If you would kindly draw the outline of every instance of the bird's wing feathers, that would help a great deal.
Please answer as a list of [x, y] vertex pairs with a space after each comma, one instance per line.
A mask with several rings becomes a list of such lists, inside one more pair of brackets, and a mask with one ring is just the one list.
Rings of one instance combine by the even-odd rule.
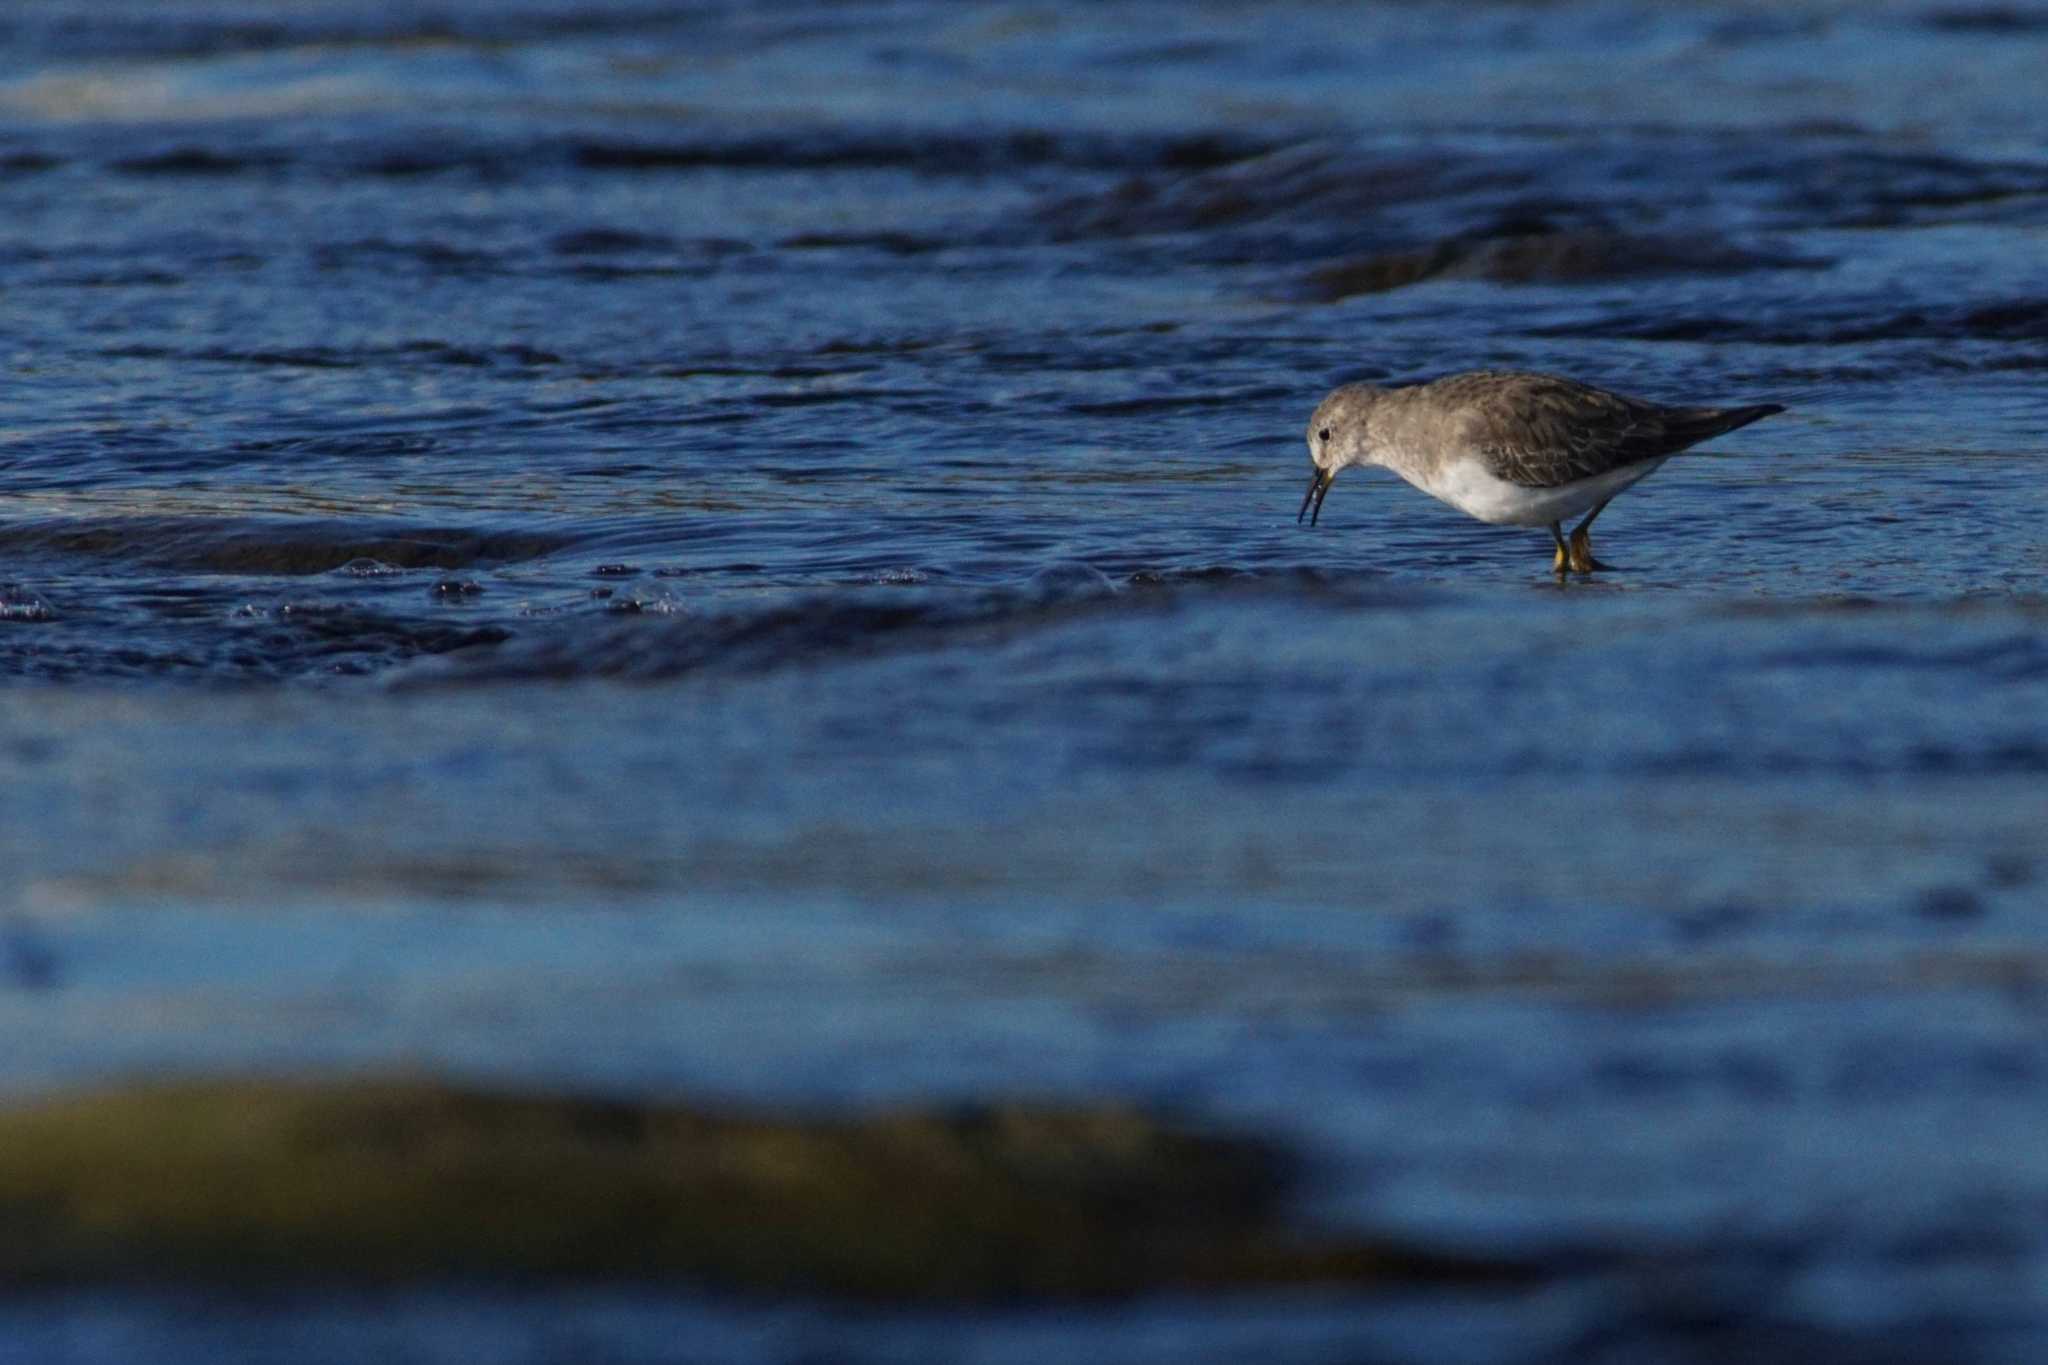
[[1670, 455], [1712, 434], [1709, 410], [1666, 408], [1551, 376], [1480, 374], [1457, 376], [1441, 383], [1468, 391], [1447, 393], [1465, 414], [1464, 438], [1496, 477], [1524, 488], [1551, 488], [1608, 473], [1625, 466]]

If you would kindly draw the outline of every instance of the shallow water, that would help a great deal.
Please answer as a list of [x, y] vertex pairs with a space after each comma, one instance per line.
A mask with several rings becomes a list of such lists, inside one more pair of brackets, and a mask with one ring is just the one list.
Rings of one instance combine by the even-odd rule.
[[[438, 5], [430, 18], [333, 5], [28, 3], [0, 32], [0, 1085], [14, 1095], [144, 1072], [401, 1066], [592, 1088], [829, 1106], [930, 1095], [1117, 1095], [1292, 1142], [1313, 1159], [1300, 1215], [1530, 1256], [1552, 1287], [1510, 1300], [1162, 1300], [1087, 1312], [877, 1316], [595, 1289], [530, 1298], [459, 1290], [242, 1302], [106, 1291], [0, 1301], [0, 1359], [198, 1359], [448, 1357], [692, 1359], [1109, 1357], [1327, 1359], [2035, 1359], [2048, 1332], [2043, 903], [2048, 821], [2048, 143], [2037, 96], [2048, 14], [1932, 5], [1561, 5], [1161, 7]], [[1791, 411], [1672, 463], [1602, 517], [1604, 576], [1558, 585], [1542, 534], [1482, 527], [1378, 474], [1347, 473], [1313, 532], [1297, 527], [1307, 412], [1338, 381], [1422, 378], [1483, 363], [1554, 369], [1670, 401], [1787, 403]]]

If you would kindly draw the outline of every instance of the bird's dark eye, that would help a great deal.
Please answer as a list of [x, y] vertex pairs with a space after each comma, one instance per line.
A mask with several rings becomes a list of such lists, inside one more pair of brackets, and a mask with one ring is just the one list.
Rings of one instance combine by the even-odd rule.
[[1326, 443], [1330, 438], [1330, 429], [1324, 428], [1319, 431], [1318, 436], [1319, 441]]

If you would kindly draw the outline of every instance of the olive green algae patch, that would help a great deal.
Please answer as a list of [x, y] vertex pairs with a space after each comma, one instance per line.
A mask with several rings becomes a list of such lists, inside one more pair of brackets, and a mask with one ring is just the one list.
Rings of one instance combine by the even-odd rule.
[[125, 1087], [0, 1112], [0, 1283], [146, 1278], [257, 1282], [296, 1278], [559, 1277], [681, 1279], [742, 1290], [917, 1300], [1116, 1295], [1158, 1288], [1498, 1279], [1506, 1269], [1382, 1244], [1313, 1242], [1289, 1236], [1276, 1222], [1287, 1162], [1265, 1144], [1182, 1131], [1124, 1107], [991, 1106], [902, 1110], [834, 1120], [775, 1118], [639, 1103], [495, 1093], [407, 1079], [323, 1082], [226, 1081]]

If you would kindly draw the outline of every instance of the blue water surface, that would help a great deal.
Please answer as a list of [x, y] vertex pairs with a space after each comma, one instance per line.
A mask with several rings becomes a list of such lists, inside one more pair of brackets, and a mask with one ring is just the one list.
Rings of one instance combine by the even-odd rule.
[[[1078, 1310], [882, 1314], [601, 1286], [518, 1292], [471, 1286], [230, 1298], [167, 1288], [19, 1292], [0, 1300], [0, 1361], [796, 1359], [2036, 1360], [2048, 1335], [2044, 890], [2048, 869], [2048, 136], [2039, 96], [2048, 12], [1919, 3], [1208, 5], [453, 3], [20, 3], [0, 25], [0, 1092], [18, 1099], [135, 1075], [422, 1070], [489, 1082], [817, 1108], [987, 1096], [1130, 1099], [1303, 1154], [1294, 1218], [1524, 1259], [1544, 1273], [1528, 1293], [1163, 1299]], [[1545, 368], [1672, 403], [1783, 402], [1790, 411], [1673, 461], [1602, 516], [1603, 575], [1558, 582], [1543, 533], [1482, 526], [1378, 473], [1348, 472], [1313, 530], [1297, 527], [1307, 414], [1340, 381], [1405, 382], [1483, 365]]]

